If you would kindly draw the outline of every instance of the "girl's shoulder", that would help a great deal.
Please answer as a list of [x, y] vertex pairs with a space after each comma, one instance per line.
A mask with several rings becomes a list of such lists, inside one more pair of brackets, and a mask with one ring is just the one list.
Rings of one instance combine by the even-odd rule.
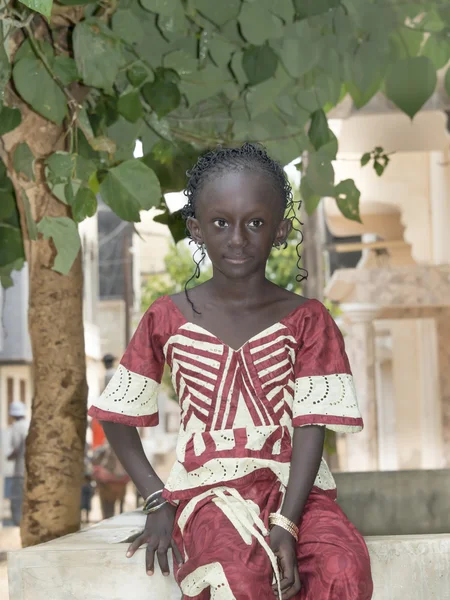
[[299, 301], [297, 305], [285, 318], [281, 320], [281, 323], [287, 326], [293, 336], [299, 341], [305, 335], [310, 335], [313, 331], [317, 333], [324, 332], [333, 324], [334, 326], [334, 321], [328, 310], [324, 304], [318, 300], [313, 298], [309, 299], [303, 297], [299, 297]]
[[156, 299], [147, 309], [142, 319], [151, 325], [153, 332], [169, 334], [174, 332], [178, 327], [186, 321], [182, 314], [169, 295], [163, 295]]

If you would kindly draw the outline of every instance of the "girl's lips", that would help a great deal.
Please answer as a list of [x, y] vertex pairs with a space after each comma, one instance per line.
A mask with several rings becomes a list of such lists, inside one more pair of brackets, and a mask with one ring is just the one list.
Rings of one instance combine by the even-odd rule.
[[249, 257], [225, 257], [225, 260], [234, 264], [241, 264], [249, 260]]

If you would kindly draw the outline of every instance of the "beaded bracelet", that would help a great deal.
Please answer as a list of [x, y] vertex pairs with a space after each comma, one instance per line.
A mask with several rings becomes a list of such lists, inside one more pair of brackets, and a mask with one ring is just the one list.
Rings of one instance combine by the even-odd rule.
[[275, 525], [276, 525], [281, 527], [287, 531], [298, 541], [299, 537], [299, 530], [297, 526], [291, 521], [282, 515], [278, 513], [271, 513], [269, 516], [269, 525], [271, 529]]

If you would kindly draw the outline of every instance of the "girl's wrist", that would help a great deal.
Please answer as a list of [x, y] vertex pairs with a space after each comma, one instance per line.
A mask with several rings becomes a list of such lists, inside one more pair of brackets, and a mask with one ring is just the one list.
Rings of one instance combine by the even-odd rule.
[[299, 530], [297, 526], [294, 522], [282, 515], [278, 513], [271, 513], [269, 516], [269, 525], [270, 529], [276, 526], [282, 529], [294, 538], [297, 542], [299, 538]]

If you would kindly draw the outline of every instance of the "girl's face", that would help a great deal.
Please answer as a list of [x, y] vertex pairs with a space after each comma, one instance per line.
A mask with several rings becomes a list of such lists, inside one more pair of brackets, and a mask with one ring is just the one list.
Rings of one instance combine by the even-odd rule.
[[188, 218], [187, 225], [193, 239], [198, 243], [204, 243], [214, 268], [230, 278], [244, 278], [259, 271], [265, 272], [265, 268], [273, 243], [285, 241], [292, 227], [291, 221], [283, 219], [283, 200], [267, 175], [244, 170], [219, 175], [206, 182], [195, 201], [196, 218]]

